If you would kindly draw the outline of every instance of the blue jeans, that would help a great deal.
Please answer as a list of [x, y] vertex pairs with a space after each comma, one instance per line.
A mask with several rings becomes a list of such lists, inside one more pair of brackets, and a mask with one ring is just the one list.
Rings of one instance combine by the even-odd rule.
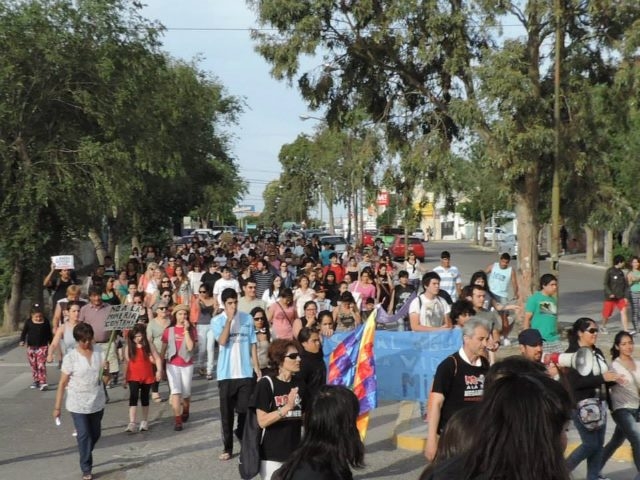
[[629, 440], [631, 445], [634, 462], [637, 470], [640, 471], [640, 423], [636, 422], [635, 417], [636, 409], [618, 409], [612, 412], [612, 416], [616, 424], [616, 428], [612, 437], [604, 448], [603, 458], [602, 463], [603, 467], [615, 451], [625, 440]]
[[599, 429], [594, 431], [590, 431], [585, 428], [580, 420], [577, 410], [572, 411], [573, 422], [580, 436], [582, 443], [571, 453], [567, 459], [567, 467], [569, 471], [573, 471], [583, 460], [587, 459], [587, 475], [586, 480], [597, 480], [602, 466], [603, 450], [604, 439], [606, 431], [606, 423]]
[[77, 441], [80, 458], [80, 467], [83, 475], [91, 474], [93, 465], [92, 452], [101, 434], [101, 421], [105, 410], [101, 410], [97, 412], [89, 414], [83, 414], [71, 412], [72, 417], [77, 434]]
[[201, 368], [206, 368], [206, 373], [209, 375], [213, 373], [214, 355], [214, 338], [213, 333], [210, 329], [210, 325], [197, 325], [198, 343], [197, 365]]

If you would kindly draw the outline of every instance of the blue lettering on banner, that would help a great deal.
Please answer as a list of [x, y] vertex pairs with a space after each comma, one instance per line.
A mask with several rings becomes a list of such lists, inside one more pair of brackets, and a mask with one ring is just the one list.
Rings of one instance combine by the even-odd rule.
[[[438, 365], [448, 356], [459, 350], [462, 344], [462, 331], [458, 327], [451, 330], [431, 332], [408, 332], [376, 331], [373, 348], [375, 361], [378, 391], [377, 389], [378, 400], [416, 400], [425, 401], [428, 395]], [[349, 333], [337, 333], [331, 337], [323, 339], [323, 351], [325, 355], [325, 362], [328, 364], [330, 354]]]

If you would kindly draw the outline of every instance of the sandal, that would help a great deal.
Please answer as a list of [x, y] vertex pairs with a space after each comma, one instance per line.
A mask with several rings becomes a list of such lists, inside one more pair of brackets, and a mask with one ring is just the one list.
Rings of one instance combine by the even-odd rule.
[[228, 452], [222, 452], [224, 453], [220, 454], [219, 459], [221, 461], [226, 461], [230, 460], [232, 455]]
[[93, 480], [93, 478], [92, 474], [84, 474], [82, 478], [82, 480]]

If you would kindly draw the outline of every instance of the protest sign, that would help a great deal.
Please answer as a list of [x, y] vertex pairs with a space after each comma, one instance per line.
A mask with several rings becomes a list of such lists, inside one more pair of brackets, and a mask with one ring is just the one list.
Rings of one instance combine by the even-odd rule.
[[54, 266], [54, 268], [59, 270], [64, 269], [74, 269], [74, 255], [59, 255], [57, 256], [52, 256], [51, 261]]
[[118, 330], [132, 328], [137, 323], [139, 315], [144, 314], [144, 307], [137, 305], [118, 305], [112, 307], [105, 322], [105, 330], [109, 331], [112, 330]]

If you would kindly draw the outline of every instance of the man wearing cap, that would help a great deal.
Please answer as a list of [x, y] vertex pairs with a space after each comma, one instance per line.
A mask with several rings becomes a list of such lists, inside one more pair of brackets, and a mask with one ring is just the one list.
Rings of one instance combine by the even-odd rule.
[[440, 288], [448, 293], [451, 298], [452, 302], [454, 302], [459, 298], [462, 287], [461, 275], [457, 267], [451, 265], [450, 254], [447, 250], [441, 253], [441, 265], [433, 269], [440, 277]]
[[224, 452], [219, 456], [219, 460], [230, 460], [233, 450], [233, 435], [234, 411], [238, 413], [237, 428], [234, 433], [241, 441], [250, 395], [255, 384], [254, 377], [254, 372], [259, 380], [261, 373], [258, 362], [257, 349], [257, 339], [252, 316], [238, 311], [238, 294], [233, 288], [227, 288], [220, 294], [224, 310], [212, 320], [210, 327], [214, 337], [220, 346], [217, 367], [217, 376], [219, 392], [221, 421]]
[[[533, 328], [529, 328], [520, 332], [518, 339], [521, 354], [526, 358], [534, 362], [541, 362], [543, 355], [543, 346], [544, 340], [539, 330]], [[559, 379], [559, 371], [557, 365], [553, 363], [549, 363], [546, 367], [548, 375], [557, 380]]]

